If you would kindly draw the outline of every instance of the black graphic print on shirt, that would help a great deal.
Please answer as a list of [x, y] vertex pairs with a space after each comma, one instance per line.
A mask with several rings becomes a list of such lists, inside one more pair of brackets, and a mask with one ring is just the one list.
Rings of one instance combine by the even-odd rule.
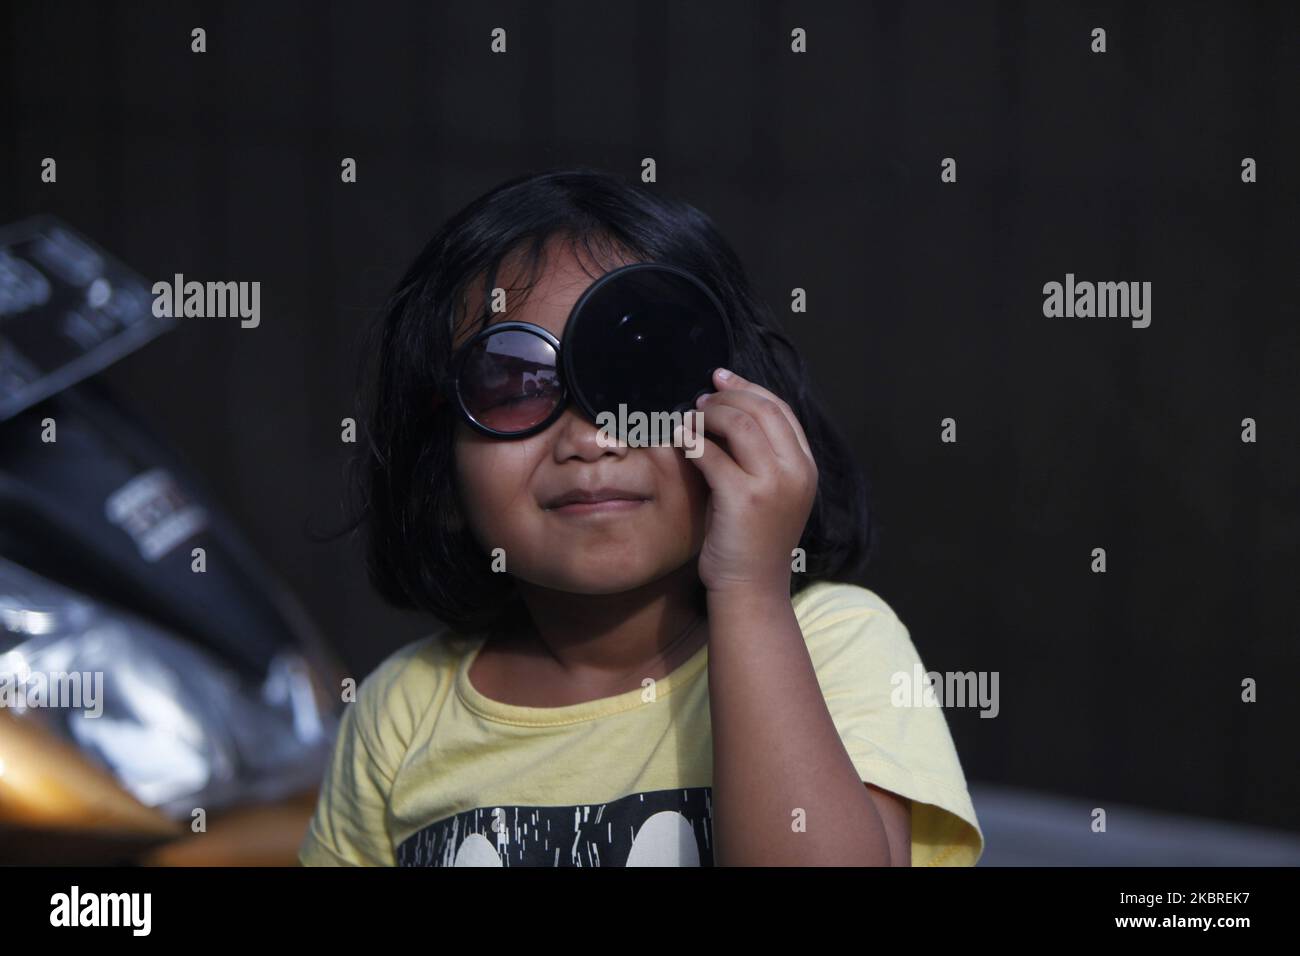
[[401, 843], [396, 852], [398, 866], [712, 866], [711, 786], [635, 793], [607, 803], [571, 806], [505, 806], [476, 808], [430, 824]]

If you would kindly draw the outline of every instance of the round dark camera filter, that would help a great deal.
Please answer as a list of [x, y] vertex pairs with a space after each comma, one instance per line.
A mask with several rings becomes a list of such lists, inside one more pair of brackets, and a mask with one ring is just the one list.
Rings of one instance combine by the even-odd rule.
[[612, 270], [593, 283], [575, 303], [564, 332], [561, 351], [567, 383], [575, 400], [593, 422], [605, 410], [618, 416], [620, 404], [629, 412], [653, 413], [689, 410], [700, 393], [713, 390], [712, 369], [731, 366], [733, 350], [730, 326], [720, 302], [702, 282], [679, 268], [658, 263], [638, 263]]

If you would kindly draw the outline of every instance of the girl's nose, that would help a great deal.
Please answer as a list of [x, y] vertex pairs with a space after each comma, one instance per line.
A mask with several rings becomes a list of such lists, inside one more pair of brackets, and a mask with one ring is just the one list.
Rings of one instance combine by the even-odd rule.
[[584, 460], [595, 460], [606, 454], [612, 454], [618, 457], [625, 457], [629, 448], [617, 442], [617, 422], [612, 423], [613, 427], [604, 428], [589, 420], [574, 401], [570, 404], [547, 432], [555, 432], [553, 451], [557, 461], [575, 457]]

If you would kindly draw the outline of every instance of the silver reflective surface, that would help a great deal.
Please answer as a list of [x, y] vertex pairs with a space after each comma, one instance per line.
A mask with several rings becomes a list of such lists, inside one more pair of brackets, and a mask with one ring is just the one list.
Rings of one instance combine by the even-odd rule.
[[138, 800], [180, 820], [199, 806], [209, 810], [247, 801], [273, 800], [312, 788], [320, 781], [337, 729], [337, 719], [319, 704], [308, 660], [291, 649], [275, 656], [259, 683], [242, 680], [211, 653], [130, 613], [85, 597], [0, 557], [0, 707], [22, 720], [35, 720], [76, 744], [84, 755], [110, 770]]

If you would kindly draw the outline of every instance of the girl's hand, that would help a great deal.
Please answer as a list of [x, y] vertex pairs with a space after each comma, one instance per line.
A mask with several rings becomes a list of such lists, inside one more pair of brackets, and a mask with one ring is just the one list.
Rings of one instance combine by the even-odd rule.
[[[711, 490], [699, 566], [700, 578], [710, 592], [739, 590], [788, 592], [793, 549], [798, 545], [812, 508], [818, 485], [818, 472], [805, 435], [791, 408], [771, 391], [724, 370], [714, 372], [715, 393], [702, 396], [696, 405], [702, 412], [706, 430], [727, 440], [727, 450], [706, 436], [697, 436], [703, 452], [691, 460], [701, 470]], [[691, 427], [692, 415], [684, 427]]]

